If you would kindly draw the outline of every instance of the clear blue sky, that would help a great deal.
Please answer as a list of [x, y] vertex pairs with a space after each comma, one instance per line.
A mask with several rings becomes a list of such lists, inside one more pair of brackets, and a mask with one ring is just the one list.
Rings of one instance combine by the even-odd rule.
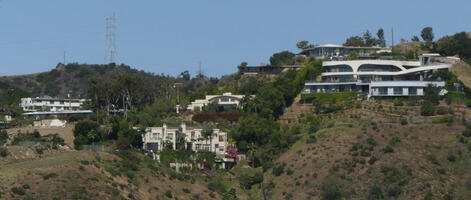
[[105, 49], [105, 17], [116, 12], [118, 63], [125, 63], [135, 68], [150, 72], [176, 75], [185, 70], [194, 75], [198, 69], [198, 62], [201, 62], [205, 75], [218, 76], [236, 72], [236, 66], [243, 61], [247, 61], [251, 66], [267, 61], [272, 53], [287, 50], [297, 52], [295, 45], [298, 40], [307, 40], [315, 44], [323, 44], [327, 43], [342, 44], [348, 36], [360, 35], [368, 28], [374, 35], [379, 27], [385, 28], [385, 36], [389, 46], [391, 37], [390, 30], [394, 28], [395, 42], [402, 38], [409, 39], [414, 35], [420, 35], [421, 28], [432, 25], [436, 38], [462, 31], [471, 31], [470, 15], [471, 1], [467, 0], [454, 1], [424, 0], [379, 1], [375, 0], [316, 1], [312, 0], [244, 0], [232, 1], [210, 0], [174, 0], [170, 1], [144, 0], [10, 0], [0, 0], [0, 75], [10, 75], [41, 72], [50, 70], [63, 60], [63, 52], [67, 51], [66, 62], [97, 64], [104, 63]]

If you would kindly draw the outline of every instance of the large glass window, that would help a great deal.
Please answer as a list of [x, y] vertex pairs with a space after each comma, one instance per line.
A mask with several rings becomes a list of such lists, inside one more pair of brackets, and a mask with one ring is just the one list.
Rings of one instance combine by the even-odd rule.
[[417, 95], [417, 88], [415, 87], [409, 87], [408, 91], [409, 93], [409, 95]]
[[167, 139], [169, 140], [173, 140], [174, 134], [172, 133], [168, 133]]
[[325, 68], [326, 72], [353, 72], [352, 66], [351, 68], [349, 65], [336, 65], [334, 66], [326, 66]]
[[401, 71], [401, 69], [393, 65], [380, 65], [366, 64], [362, 64], [358, 69], [359, 72], [390, 72]]
[[388, 93], [388, 88], [386, 87], [380, 87], [378, 88], [379, 94], [380, 95], [387, 95]]
[[403, 93], [403, 88], [401, 87], [396, 87], [392, 88], [394, 89], [394, 94], [397, 95], [402, 95]]

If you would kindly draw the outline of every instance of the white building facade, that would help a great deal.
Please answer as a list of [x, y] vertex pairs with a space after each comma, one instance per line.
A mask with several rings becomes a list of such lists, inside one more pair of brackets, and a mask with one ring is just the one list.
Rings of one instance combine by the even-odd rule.
[[[446, 58], [441, 57], [437, 54], [423, 54], [418, 61], [377, 60], [330, 61], [323, 62], [324, 71], [321, 75], [321, 80], [313, 81], [307, 81], [305, 84], [305, 93], [337, 92], [348, 91], [355, 91], [366, 94], [370, 97], [373, 96], [423, 96], [423, 89], [429, 85], [433, 85], [442, 88], [445, 86], [445, 82], [432, 77], [434, 71], [441, 70], [449, 70], [458, 59], [450, 57]], [[442, 96], [447, 91], [443, 89], [439, 92]]]
[[197, 99], [187, 106], [187, 110], [195, 111], [200, 110], [205, 106], [206, 106], [211, 103], [215, 103], [222, 106], [228, 106], [232, 105], [237, 107], [240, 105], [240, 101], [244, 98], [244, 95], [234, 95], [231, 93], [224, 93], [221, 95], [208, 95], [203, 99]]
[[369, 56], [374, 53], [387, 52], [391, 52], [390, 48], [376, 46], [370, 47], [362, 47], [346, 46], [331, 44], [327, 44], [323, 45], [319, 45], [312, 48], [304, 49], [300, 54], [304, 55], [318, 59], [327, 58], [333, 57], [346, 56], [352, 53], [354, 53], [358, 55], [359, 56]]
[[34, 98], [28, 97], [30, 98], [22, 98], [20, 103], [20, 107], [26, 112], [47, 111], [55, 112], [64, 111], [73, 111], [80, 110], [82, 107], [83, 103], [87, 101], [86, 99], [66, 99], [47, 97], [38, 97]]
[[228, 155], [227, 151], [229, 146], [227, 133], [219, 130], [220, 129], [213, 129], [213, 137], [209, 139], [205, 139], [202, 134], [203, 130], [202, 128], [188, 127], [184, 123], [177, 127], [170, 127], [165, 124], [161, 127], [152, 127], [146, 128], [146, 131], [142, 138], [143, 138], [143, 149], [147, 151], [156, 152], [160, 152], [165, 149], [165, 145], [171, 145], [172, 150], [176, 150], [177, 141], [180, 137], [184, 138], [185, 144], [185, 149], [189, 151], [198, 152], [211, 152], [217, 155], [225, 156]]

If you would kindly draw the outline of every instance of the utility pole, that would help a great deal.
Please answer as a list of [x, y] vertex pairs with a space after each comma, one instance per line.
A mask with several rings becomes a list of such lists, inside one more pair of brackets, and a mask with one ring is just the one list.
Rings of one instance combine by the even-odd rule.
[[199, 61], [198, 64], [198, 68], [197, 77], [204, 77], [204, 73], [202, 69], [201, 61]]
[[391, 47], [395, 46], [394, 45], [394, 33], [393, 28], [391, 28], [392, 38], [392, 43]]
[[117, 52], [116, 51], [115, 40], [116, 42], [116, 27], [115, 23], [116, 19], [114, 12], [113, 15], [106, 17], [106, 45], [105, 64], [113, 63], [117, 62], [115, 60]]

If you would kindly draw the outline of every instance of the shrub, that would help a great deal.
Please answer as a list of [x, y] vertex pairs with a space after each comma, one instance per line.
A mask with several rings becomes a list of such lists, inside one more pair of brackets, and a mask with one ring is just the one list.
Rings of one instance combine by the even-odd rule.
[[408, 123], [407, 119], [405, 118], [401, 118], [400, 120], [400, 124], [403, 125], [407, 125]]
[[49, 180], [47, 179], [53, 178], [58, 176], [58, 174], [54, 173], [50, 173], [43, 176], [44, 181], [45, 180]]
[[432, 123], [452, 123], [454, 120], [454, 116], [452, 115], [444, 115], [446, 116], [441, 116], [433, 117], [432, 119]]
[[371, 166], [372, 165], [377, 161], [377, 158], [373, 156], [368, 160], [368, 162]]
[[25, 189], [24, 189], [21, 187], [13, 187], [12, 189], [11, 187], [11, 192], [18, 195], [25, 195]]
[[394, 106], [403, 106], [403, 103], [401, 99], [397, 98], [396, 97], [393, 101]]
[[165, 196], [169, 198], [172, 198], [173, 196], [171, 191], [169, 190], [168, 189], [165, 193]]
[[433, 116], [435, 113], [435, 108], [433, 104], [434, 103], [428, 102], [430, 101], [425, 101], [422, 105], [420, 109], [421, 115], [424, 116]]
[[279, 176], [284, 173], [285, 164], [281, 164], [273, 168], [273, 172], [272, 170], [273, 175], [278, 176]]
[[378, 186], [377, 187], [376, 185], [371, 188], [370, 193], [368, 197], [368, 199], [384, 199], [384, 197], [382, 189]]
[[251, 189], [252, 185], [257, 184], [263, 182], [263, 173], [260, 171], [251, 170], [245, 169], [247, 170], [243, 170], [239, 178], [240, 186], [245, 189]]
[[8, 156], [8, 149], [5, 147], [0, 147], [0, 155], [1, 157], [5, 157]]
[[453, 162], [457, 161], [456, 160], [456, 156], [452, 155], [450, 155], [447, 157], [448, 161]]
[[322, 182], [321, 187], [321, 194], [324, 200], [325, 199], [330, 200], [334, 200], [341, 199], [342, 197], [342, 185], [335, 179], [331, 177], [328, 177]]
[[439, 115], [449, 114], [448, 113], [448, 109], [444, 107], [440, 106], [439, 105], [436, 109], [436, 113]]
[[288, 168], [287, 173], [287, 175], [291, 175], [295, 172], [290, 168]]
[[395, 146], [400, 143], [401, 143], [401, 138], [399, 136], [395, 135], [391, 138], [391, 139], [389, 143], [391, 146]]
[[471, 137], [471, 129], [467, 128], [466, 130], [462, 132], [462, 135], [466, 137]]
[[181, 190], [185, 193], [191, 193], [191, 191], [189, 189], [185, 188], [184, 188]]
[[394, 151], [394, 150], [391, 146], [387, 145], [386, 147], [382, 149], [382, 152], [385, 153], [393, 153]]
[[224, 194], [226, 191], [227, 190], [225, 185], [221, 177], [215, 177], [209, 182], [207, 186], [209, 190], [218, 192], [220, 194]]
[[426, 155], [427, 160], [428, 160], [434, 164], [439, 165], [440, 165], [440, 164], [437, 158], [434, 154], [428, 154], [430, 155]]

